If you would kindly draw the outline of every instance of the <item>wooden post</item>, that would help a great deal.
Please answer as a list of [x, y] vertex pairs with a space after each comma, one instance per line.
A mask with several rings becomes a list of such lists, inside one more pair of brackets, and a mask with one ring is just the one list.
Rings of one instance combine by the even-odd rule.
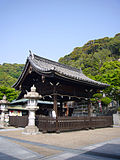
[[60, 101], [60, 116], [64, 115], [62, 113], [62, 101]]
[[56, 114], [56, 133], [59, 133], [60, 132], [58, 128], [58, 117], [57, 104], [57, 98], [56, 89], [56, 85], [54, 85], [53, 96], [54, 96], [53, 100], [54, 98], [54, 106], [53, 107]]
[[92, 116], [91, 115], [91, 108], [90, 99], [88, 99], [88, 117]]
[[92, 121], [91, 112], [92, 114], [91, 107], [90, 99], [88, 99], [88, 111], [89, 123], [89, 128], [94, 129], [94, 127]]
[[54, 105], [53, 103], [54, 106], [53, 107], [56, 114], [56, 118], [58, 116], [57, 107], [57, 96], [55, 92], [54, 95]]
[[89, 124], [89, 128], [91, 128], [91, 108], [90, 99], [88, 99], [88, 112]]
[[57, 98], [56, 89], [56, 85], [54, 85], [53, 94], [54, 98], [53, 96], [54, 102], [53, 106], [54, 104], [53, 108], [56, 114], [56, 118], [58, 116], [57, 113]]

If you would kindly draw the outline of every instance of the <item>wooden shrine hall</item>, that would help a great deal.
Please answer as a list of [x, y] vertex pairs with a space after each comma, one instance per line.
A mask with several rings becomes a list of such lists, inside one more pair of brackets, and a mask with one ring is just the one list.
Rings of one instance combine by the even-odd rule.
[[[88, 114], [87, 118], [89, 117], [90, 119], [90, 99], [93, 95], [95, 93], [106, 88], [106, 87], [110, 85], [93, 80], [89, 78], [83, 74], [81, 69], [77, 69], [57, 62], [40, 57], [34, 54], [30, 53], [29, 57], [28, 57], [24, 68], [22, 73], [18, 79], [18, 80], [13, 86], [16, 90], [20, 90], [21, 92], [18, 98], [18, 99], [22, 99], [28, 90], [29, 91], [31, 90], [30, 89], [33, 85], [34, 84], [37, 90], [37, 92], [43, 97], [39, 100], [45, 101], [49, 101], [53, 102], [53, 109], [55, 110], [56, 114], [56, 119], [57, 131], [58, 129], [60, 124], [61, 125], [65, 126], [61, 123], [63, 121], [65, 117], [63, 111], [63, 104], [69, 101], [75, 102], [79, 102], [83, 100], [87, 101], [88, 107]], [[48, 120], [47, 122], [51, 120], [55, 121], [55, 119], [51, 119], [53, 118], [47, 116]], [[72, 129], [70, 129], [70, 122], [69, 124], [69, 129], [62, 129], [64, 130], [72, 130], [75, 127], [73, 126], [72, 125]], [[67, 116], [66, 120], [74, 119], [76, 117], [68, 117]], [[39, 125], [43, 126], [42, 121], [42, 117], [40, 123], [39, 121]], [[51, 130], [49, 127], [51, 123], [49, 123], [48, 130], [46, 127], [47, 131]], [[58, 122], [61, 117], [60, 123], [59, 125], [58, 123]], [[88, 118], [87, 120], [86, 124], [88, 124]], [[79, 130], [82, 127], [78, 127]], [[39, 129], [41, 130], [45, 130], [45, 128], [43, 129]], [[81, 117], [77, 117], [76, 116], [77, 119]]]

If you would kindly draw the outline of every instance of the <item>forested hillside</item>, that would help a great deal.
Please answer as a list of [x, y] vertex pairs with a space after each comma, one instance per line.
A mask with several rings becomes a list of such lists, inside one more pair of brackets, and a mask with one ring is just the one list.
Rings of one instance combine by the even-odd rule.
[[91, 40], [86, 43], [83, 47], [76, 47], [70, 54], [60, 58], [59, 61], [61, 63], [65, 64], [70, 65], [77, 68], [81, 68], [84, 74], [93, 79], [99, 81], [110, 84], [111, 86], [106, 90], [105, 91], [107, 95], [113, 99], [119, 99], [120, 97], [120, 33], [118, 33], [112, 38], [106, 37], [101, 39]]
[[5, 85], [3, 86], [11, 87], [16, 81], [21, 73], [22, 70], [24, 66], [23, 64], [11, 64], [5, 63], [2, 65], [0, 65], [0, 85]]
[[70, 54], [60, 58], [59, 61], [61, 63], [73, 66], [74, 67], [80, 68], [81, 67], [83, 71], [86, 75], [90, 75], [89, 74], [94, 76], [97, 74], [99, 74], [99, 71], [102, 66], [104, 62], [108, 62], [118, 60], [120, 56], [120, 33], [118, 34], [116, 34], [114, 38], [110, 38], [106, 37], [101, 39], [93, 40], [88, 41], [83, 47], [76, 47]]
[[18, 78], [21, 73], [24, 66], [23, 64], [11, 64], [5, 63], [1, 65], [0, 66], [0, 99], [2, 99], [3, 95], [6, 94], [8, 100], [11, 101], [16, 98], [17, 98], [19, 92], [14, 90], [14, 89], [10, 87], [16, 82]]

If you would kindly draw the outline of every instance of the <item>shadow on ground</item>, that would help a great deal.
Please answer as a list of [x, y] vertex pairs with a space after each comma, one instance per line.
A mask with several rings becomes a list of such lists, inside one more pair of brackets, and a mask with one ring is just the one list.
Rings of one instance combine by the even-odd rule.
[[14, 157], [1, 152], [0, 153], [0, 160], [19, 160], [19, 159]]
[[110, 159], [108, 158], [117, 159], [115, 160], [120, 159], [120, 144], [114, 144], [111, 143], [103, 145], [100, 147], [96, 147], [98, 148], [93, 149], [82, 154], [77, 154], [79, 155], [66, 159], [69, 160], [76, 160], [85, 159], [81, 157], [85, 157], [86, 155], [86, 159], [92, 159], [89, 157], [93, 157], [94, 160], [94, 157], [98, 157], [99, 160], [99, 158], [101, 159], [105, 158], [106, 160], [107, 158]]

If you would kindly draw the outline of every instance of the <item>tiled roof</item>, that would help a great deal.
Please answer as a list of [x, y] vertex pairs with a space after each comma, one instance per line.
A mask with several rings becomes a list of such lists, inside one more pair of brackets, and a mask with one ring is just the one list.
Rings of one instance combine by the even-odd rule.
[[40, 71], [45, 72], [54, 71], [60, 75], [65, 77], [68, 78], [75, 80], [84, 82], [103, 87], [110, 86], [107, 84], [103, 83], [93, 80], [89, 78], [83, 74], [81, 69], [77, 69], [63, 64], [50, 60], [40, 57], [34, 54], [30, 54], [30, 57], [29, 55], [28, 59], [33, 67]]
[[[10, 103], [10, 105], [16, 105], [22, 103], [27, 103], [28, 99], [24, 99], [26, 98], [23, 99], [15, 100]], [[53, 102], [48, 101], [44, 101], [38, 100], [38, 104], [53, 104]]]

